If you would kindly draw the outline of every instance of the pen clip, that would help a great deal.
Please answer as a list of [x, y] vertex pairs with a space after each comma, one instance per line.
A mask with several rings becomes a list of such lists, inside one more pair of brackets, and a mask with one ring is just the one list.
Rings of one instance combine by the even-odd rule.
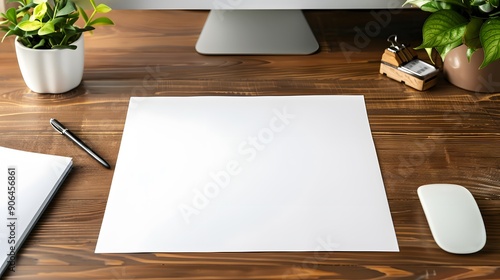
[[53, 128], [61, 134], [65, 134], [64, 133], [67, 129], [59, 122], [55, 119], [50, 119], [50, 123]]

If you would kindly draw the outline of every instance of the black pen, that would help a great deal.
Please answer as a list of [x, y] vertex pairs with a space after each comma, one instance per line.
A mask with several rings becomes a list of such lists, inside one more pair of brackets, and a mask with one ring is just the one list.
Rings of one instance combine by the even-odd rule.
[[92, 150], [81, 140], [75, 135], [61, 124], [60, 122], [53, 118], [50, 121], [51, 126], [57, 131], [63, 135], [67, 136], [68, 138], [80, 147], [96, 160], [100, 163], [105, 167], [109, 169], [111, 167], [110, 166], [103, 158], [98, 155]]

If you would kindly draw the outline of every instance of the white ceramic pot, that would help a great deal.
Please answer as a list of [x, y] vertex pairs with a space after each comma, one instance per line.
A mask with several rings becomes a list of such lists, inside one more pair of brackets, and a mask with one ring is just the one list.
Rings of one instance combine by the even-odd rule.
[[26, 84], [33, 92], [42, 93], [52, 93], [54, 94], [66, 92], [78, 86], [82, 80], [84, 67], [84, 37], [83, 33], [78, 40], [72, 44], [77, 46], [76, 50], [66, 49], [35, 49], [27, 48], [16, 40], [15, 45], [16, 53], [20, 69], [24, 80]]
[[500, 92], [500, 61], [496, 61], [490, 64], [486, 67], [480, 70], [479, 67], [482, 64], [484, 53], [482, 49], [478, 49], [472, 56], [470, 62], [468, 61], [466, 53], [467, 47], [462, 45], [452, 50], [446, 55], [443, 66], [443, 72], [446, 79], [451, 83], [460, 88], [479, 93], [489, 93]]

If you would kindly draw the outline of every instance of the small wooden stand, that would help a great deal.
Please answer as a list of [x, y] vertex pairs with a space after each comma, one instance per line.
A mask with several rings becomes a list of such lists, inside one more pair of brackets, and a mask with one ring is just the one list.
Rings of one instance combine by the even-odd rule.
[[397, 43], [397, 37], [393, 35], [387, 40], [393, 44], [383, 52], [380, 68], [380, 73], [385, 75], [390, 78], [403, 83], [415, 89], [422, 91], [429, 89], [437, 83], [437, 78], [439, 71], [436, 67], [419, 59], [413, 49], [407, 48], [403, 45]]

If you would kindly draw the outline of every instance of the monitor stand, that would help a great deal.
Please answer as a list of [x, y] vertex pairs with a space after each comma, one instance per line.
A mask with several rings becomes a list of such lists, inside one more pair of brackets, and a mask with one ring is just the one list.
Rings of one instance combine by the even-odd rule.
[[196, 45], [196, 51], [201, 54], [210, 55], [303, 55], [314, 53], [318, 50], [319, 46], [301, 10], [212, 10], [209, 14], [200, 36]]

